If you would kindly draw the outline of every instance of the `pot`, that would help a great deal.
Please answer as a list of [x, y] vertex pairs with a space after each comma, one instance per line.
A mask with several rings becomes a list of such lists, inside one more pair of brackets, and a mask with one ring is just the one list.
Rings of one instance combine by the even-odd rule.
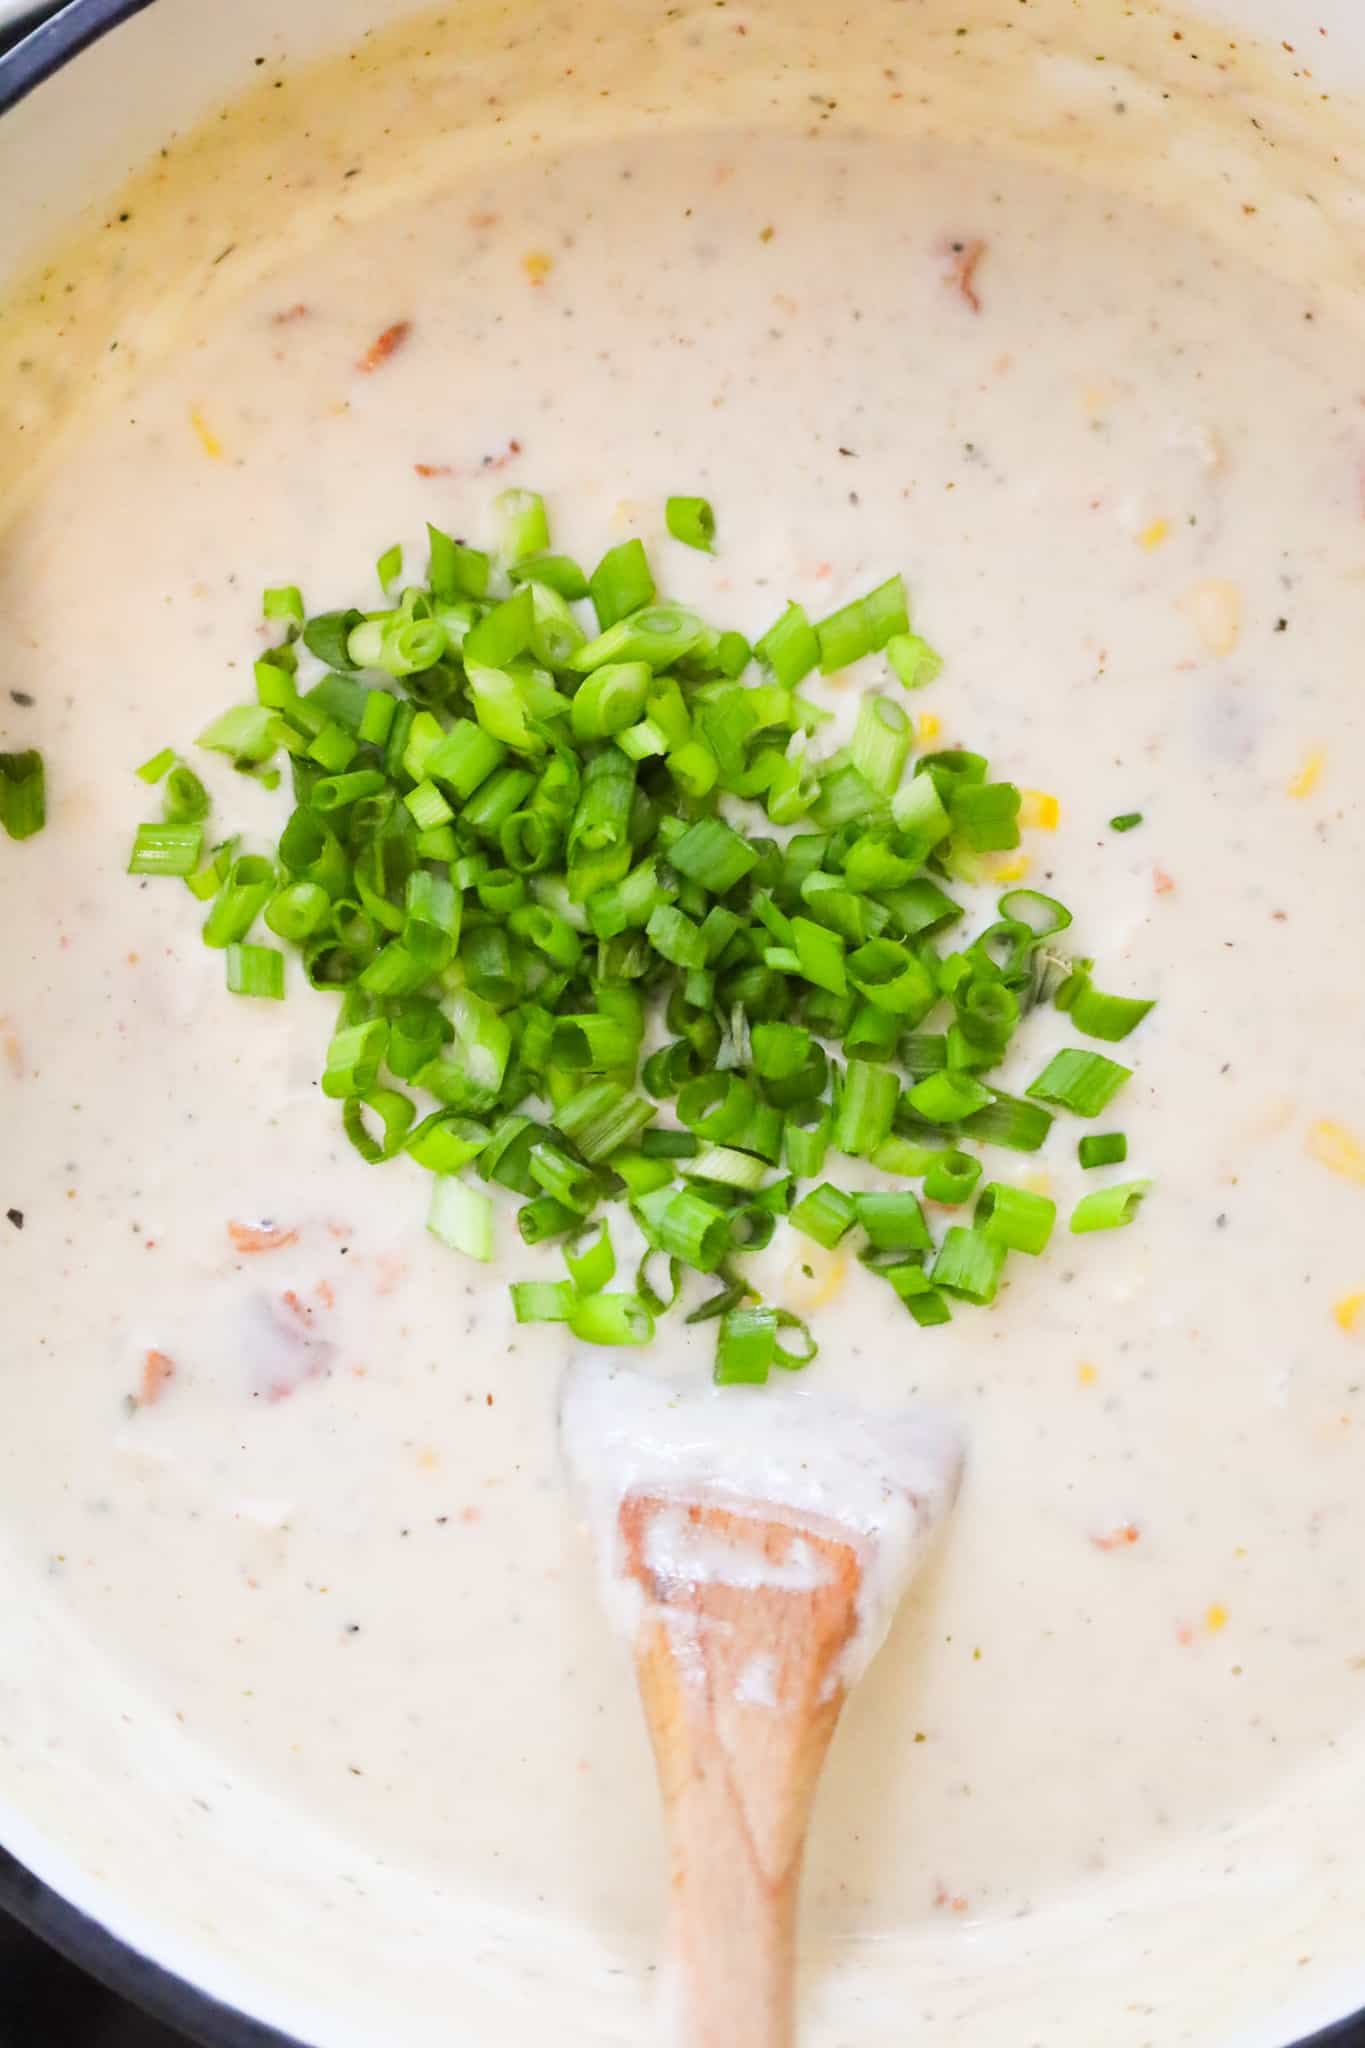
[[[523, 2040], [552, 2026], [566, 2043], [632, 2039], [632, 2007], [610, 1980], [511, 1915], [466, 1911], [424, 1877], [337, 1865], [335, 1845], [305, 1823], [282, 1842], [274, 1802], [189, 1741], [169, 1742], [163, 1721], [27, 1575], [0, 1558], [0, 1903], [95, 1974], [197, 2039], [231, 2048], [351, 2048]], [[1360, 1893], [1365, 1864], [1356, 1824], [1359, 1784], [1345, 1761], [1303, 1792], [1321, 1818], [1322, 1855], [1316, 1873], [1281, 1868], [1273, 1833], [1258, 1848], [1264, 1881], [1237, 1890], [1075, 1907], [953, 1949], [883, 1942], [873, 1959], [867, 2041], [904, 2037], [895, 2013], [924, 2009], [961, 2048], [1121, 2039], [1100, 2015], [1121, 2012], [1133, 2047], [1317, 2048], [1364, 2038], [1365, 1962], [1330, 1924], [1332, 1892]], [[1227, 180], [1255, 174], [1259, 214], [1280, 230], [1273, 261], [1286, 280], [1341, 263], [1363, 195], [1341, 141], [1350, 92], [1365, 87], [1365, 16], [1348, 0], [1205, 0], [1199, 28], [1092, 0], [1087, 28], [1102, 17], [1107, 65], [1132, 83], [1133, 147], [1095, 174], [1130, 180], [1138, 163], [1157, 201], [1181, 191], [1185, 211], [1215, 220]], [[0, 276], [15, 275], [176, 135], [269, 70], [279, 78], [398, 19], [388, 0], [297, 0], [283, 13], [267, 0], [219, 8], [188, 0], [73, 0], [0, 62]], [[963, 0], [958, 29], [995, 40], [1040, 98], [1000, 142], [1023, 161], [1062, 162], [1100, 134], [1094, 75], [1067, 45], [1069, 8], [1040, 0], [1030, 20], [1003, 0]], [[198, 190], [200, 210], [180, 247], [235, 249], [247, 212], [230, 150]], [[1162, 107], [1188, 90], [1190, 56], [1227, 79], [1203, 112], [1210, 126], [1198, 179]], [[777, 16], [760, 0], [745, 53], [718, 66], [717, 95], [742, 119], [761, 100], [763, 27]], [[108, 331], [137, 319], [166, 280], [131, 267], [111, 280]], [[655, 26], [641, 0], [626, 0], [599, 65], [621, 65]], [[553, 122], [564, 71], [541, 50], [527, 53], [527, 104]], [[904, 35], [942, 18], [935, 0], [900, 8]], [[259, 171], [275, 143], [241, 134], [241, 162]], [[59, 394], [39, 393], [28, 421], [35, 447]], [[1281, 156], [1268, 170], [1251, 137], [1274, 132]], [[548, 41], [572, 42], [573, 19], [556, 15]], [[479, 22], [470, 15], [469, 70], [477, 71]], [[621, 120], [647, 130], [649, 108], [633, 105]], [[818, 44], [821, 8], [813, 6], [804, 28]]]

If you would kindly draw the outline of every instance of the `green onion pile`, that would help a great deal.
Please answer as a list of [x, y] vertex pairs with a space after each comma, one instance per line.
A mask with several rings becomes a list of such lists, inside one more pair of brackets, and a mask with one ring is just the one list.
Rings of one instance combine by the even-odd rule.
[[[1093, 1049], [1063, 1049], [1019, 1099], [989, 1081], [1030, 1009], [1051, 1001], [1089, 1038], [1123, 1040], [1152, 1004], [1104, 994], [1056, 947], [1072, 916], [1057, 899], [1023, 887], [1000, 896], [996, 920], [967, 945], [951, 944], [965, 910], [943, 884], [981, 880], [984, 856], [1018, 845], [1020, 792], [967, 750], [912, 754], [912, 726], [896, 689], [864, 693], [849, 746], [819, 759], [824, 711], [798, 686], [881, 652], [895, 685], [913, 689], [939, 672], [938, 656], [912, 631], [899, 575], [816, 624], [794, 603], [756, 644], [659, 597], [640, 541], [613, 546], [590, 574], [551, 547], [544, 501], [520, 489], [498, 499], [496, 547], [485, 553], [431, 527], [427, 582], [401, 588], [402, 549], [379, 558], [383, 607], [308, 616], [297, 588], [268, 590], [264, 610], [284, 636], [255, 666], [256, 701], [232, 706], [197, 741], [274, 787], [285, 755], [295, 803], [269, 856], [207, 841], [209, 800], [200, 778], [168, 748], [138, 772], [163, 790], [163, 818], [138, 828], [130, 873], [179, 876], [208, 908], [202, 937], [223, 952], [233, 994], [282, 998], [285, 952], [251, 937], [259, 919], [341, 1005], [321, 1080], [357, 1153], [374, 1165], [405, 1154], [433, 1175], [429, 1227], [444, 1244], [483, 1261], [494, 1255], [494, 1185], [515, 1196], [522, 1240], [564, 1242], [565, 1279], [512, 1284], [518, 1319], [563, 1322], [583, 1342], [639, 1346], [699, 1273], [713, 1288], [687, 1320], [718, 1320], [717, 1381], [755, 1383], [816, 1355], [801, 1319], [757, 1299], [740, 1262], [769, 1242], [781, 1220], [826, 1249], [850, 1240], [921, 1327], [948, 1321], [954, 1303], [990, 1304], [1009, 1253], [1041, 1254], [1056, 1220], [1047, 1196], [983, 1177], [970, 1143], [1033, 1152], [1061, 1108], [1088, 1118], [1107, 1108], [1131, 1071]], [[1148, 1183], [1129, 1181], [1084, 1197], [1070, 1226], [1084, 1232], [1130, 1222]], [[603, 1205], [627, 1203], [647, 1247], [629, 1291], [612, 1291], [616, 1260]], [[710, 548], [716, 523], [705, 499], [669, 500], [667, 529], [688, 546]], [[838, 1184], [838, 1155], [869, 1166], [886, 1187], [852, 1192]], [[1085, 1167], [1126, 1157], [1122, 1133], [1081, 1140]], [[962, 1217], [935, 1236], [910, 1184]]]

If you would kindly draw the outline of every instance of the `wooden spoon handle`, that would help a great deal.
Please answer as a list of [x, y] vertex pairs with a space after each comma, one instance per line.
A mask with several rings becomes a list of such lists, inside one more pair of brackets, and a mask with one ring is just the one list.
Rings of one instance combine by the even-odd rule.
[[627, 1557], [647, 1600], [637, 1642], [637, 1671], [656, 1759], [671, 1853], [674, 1942], [680, 1975], [684, 2048], [793, 2048], [797, 1898], [806, 1832], [818, 1779], [845, 1696], [840, 1671], [841, 1655], [856, 1627], [860, 1560], [846, 1540], [770, 1517], [766, 1512], [630, 1496], [620, 1514]]

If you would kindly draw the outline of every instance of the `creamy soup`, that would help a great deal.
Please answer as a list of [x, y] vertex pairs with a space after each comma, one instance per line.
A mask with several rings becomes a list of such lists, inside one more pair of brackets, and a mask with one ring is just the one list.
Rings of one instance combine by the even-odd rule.
[[[920, 1936], [966, 1971], [1092, 1904], [1259, 1883], [1253, 1817], [1277, 1811], [1282, 1870], [1307, 1855], [1311, 1805], [1296, 1787], [1344, 1744], [1360, 1713], [1365, 1122], [1359, 917], [1365, 442], [1358, 336], [1325, 288], [1282, 276], [1234, 197], [1222, 242], [1120, 171], [1097, 179], [894, 114], [916, 92], [911, 24], [753, 123], [722, 103], [720, 27], [654, 49], [653, 91], [690, 118], [614, 120], [615, 98], [499, 158], [495, 120], [480, 155], [416, 98], [396, 157], [363, 112], [298, 151], [271, 225], [212, 268], [200, 251], [120, 382], [106, 366], [81, 397], [102, 274], [119, 314], [185, 222], [141, 188], [88, 246], [72, 336], [34, 327], [53, 458], [14, 482], [0, 560], [0, 747], [44, 749], [51, 817], [41, 837], [0, 847], [0, 1286], [0, 1529], [19, 1594], [97, 1652], [119, 1700], [205, 1807], [259, 1800], [281, 1859], [329, 1888], [411, 1884], [433, 1914], [484, 1915], [491, 1949], [590, 1956], [558, 2021], [569, 2040], [640, 2040], [658, 1950], [663, 1869], [651, 1766], [626, 1659], [601, 1612], [556, 1433], [562, 1336], [513, 1324], [508, 1279], [560, 1272], [558, 1252], [521, 1247], [508, 1203], [491, 1268], [460, 1259], [423, 1231], [428, 1179], [411, 1164], [363, 1165], [317, 1086], [334, 1006], [295, 979], [283, 1006], [233, 999], [183, 888], [124, 874], [133, 827], [155, 809], [132, 768], [249, 691], [263, 586], [297, 581], [314, 609], [350, 603], [390, 540], [421, 561], [424, 521], [475, 535], [509, 482], [545, 492], [558, 544], [585, 558], [638, 533], [669, 593], [756, 635], [790, 596], [818, 615], [901, 567], [944, 673], [911, 701], [923, 745], [973, 745], [1026, 791], [1028, 881], [1064, 895], [1107, 986], [1160, 1002], [1122, 1052], [1137, 1074], [1100, 1127], [1127, 1129], [1128, 1167], [1084, 1175], [1066, 1117], [1034, 1160], [992, 1154], [1000, 1177], [1042, 1176], [1063, 1214], [1095, 1182], [1141, 1173], [1155, 1188], [1134, 1227], [1012, 1261], [997, 1307], [921, 1332], [871, 1275], [780, 1230], [760, 1264], [767, 1294], [806, 1315], [821, 1348], [806, 1385], [891, 1407], [921, 1395], [957, 1418], [969, 1445], [965, 1485], [946, 1539], [845, 1716], [816, 1814], [806, 1892], [815, 2041], [903, 2039], [904, 1999], [858, 2004], [880, 1940]], [[185, 1938], [210, 1951], [242, 1923], [186, 1794]], [[209, 759], [216, 820], [260, 845], [278, 833], [288, 802]], [[705, 1382], [714, 1337], [671, 1319], [642, 1368]], [[722, 529], [713, 558], [666, 540], [669, 492], [705, 493]], [[1106, 1993], [1105, 2039], [1175, 2041], [1175, 2023], [1134, 2016], [1138, 1975]], [[17, 1707], [0, 1790], [24, 1811], [43, 1740]], [[1071, 1032], [1044, 1011], [1001, 1078], [1020, 1089]], [[963, 1996], [962, 2042], [1022, 2038]], [[490, 102], [514, 90], [517, 58], [499, 48], [482, 79]], [[77, 1860], [112, 1865], [68, 1819]]]

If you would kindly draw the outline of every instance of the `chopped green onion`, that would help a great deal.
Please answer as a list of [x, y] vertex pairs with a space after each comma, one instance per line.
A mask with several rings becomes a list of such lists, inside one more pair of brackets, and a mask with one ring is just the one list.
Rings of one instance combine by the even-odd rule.
[[592, 1166], [608, 1162], [624, 1146], [628, 1145], [654, 1116], [652, 1106], [615, 1081], [603, 1080], [578, 1089], [555, 1109], [554, 1124]]
[[889, 1135], [900, 1092], [899, 1078], [888, 1066], [852, 1058], [847, 1064], [832, 1133], [832, 1142], [837, 1150], [856, 1157], [870, 1157]]
[[331, 916], [331, 899], [318, 883], [303, 880], [288, 884], [275, 895], [265, 907], [264, 918], [268, 927], [288, 942], [300, 944], [319, 930]]
[[[273, 865], [260, 856], [239, 856], [232, 864], [204, 923], [202, 934], [205, 945], [222, 947], [245, 938], [257, 916], [264, 908], [274, 891], [276, 875]], [[191, 830], [195, 828], [166, 826], [162, 832]], [[162, 872], [189, 872], [181, 869], [163, 869]], [[139, 840], [147, 828], [141, 828]]]
[[538, 553], [508, 565], [513, 582], [527, 581], [537, 584], [567, 601], [578, 601], [589, 595], [588, 580], [579, 564], [571, 558], [560, 554]]
[[493, 1204], [489, 1196], [458, 1178], [437, 1173], [434, 1177], [426, 1228], [448, 1248], [485, 1263], [491, 1262], [494, 1254]]
[[933, 973], [921, 958], [899, 942], [879, 936], [868, 941], [848, 957], [847, 965], [849, 978], [877, 1007], [894, 1014], [901, 1024], [919, 1022], [938, 1001], [939, 992]]
[[[203, 827], [199, 822], [178, 824], [142, 824], [137, 829], [127, 868], [129, 874], [191, 877], [198, 866], [203, 838]], [[6, 786], [0, 780], [0, 798]]]
[[792, 918], [795, 972], [815, 986], [837, 996], [842, 996], [848, 991], [843, 942], [837, 934], [804, 917]]
[[788, 1220], [793, 1227], [828, 1250], [832, 1250], [858, 1219], [854, 1200], [842, 1190], [827, 1181], [813, 1189], [794, 1205]]
[[903, 686], [911, 690], [923, 687], [935, 680], [943, 669], [943, 658], [920, 635], [907, 632], [893, 635], [886, 643], [885, 652], [892, 671]]
[[715, 517], [710, 503], [702, 497], [672, 496], [666, 500], [665, 514], [667, 530], [676, 539], [688, 546], [703, 552], [711, 552], [715, 534]]
[[934, 1287], [980, 1305], [987, 1305], [994, 1299], [1007, 1248], [978, 1230], [955, 1225], [948, 1229], [930, 1273]]
[[818, 1346], [804, 1321], [790, 1311], [780, 1308], [776, 1312], [777, 1331], [794, 1330], [800, 1332], [801, 1346], [799, 1350], [787, 1349], [779, 1339], [773, 1362], [785, 1370], [792, 1371], [801, 1370], [818, 1356]]
[[1074, 1233], [1081, 1234], [1127, 1226], [1135, 1219], [1139, 1207], [1152, 1186], [1151, 1180], [1138, 1180], [1094, 1191], [1082, 1197], [1072, 1212], [1069, 1228]]
[[543, 498], [537, 493], [523, 488], [511, 488], [500, 493], [493, 502], [498, 554], [507, 562], [521, 562], [546, 550], [549, 545], [549, 525]]
[[717, 1385], [765, 1384], [777, 1350], [777, 1310], [762, 1305], [732, 1308], [721, 1316], [714, 1370], [714, 1380]]
[[945, 1124], [959, 1123], [984, 1109], [991, 1102], [991, 1091], [969, 1074], [945, 1069], [926, 1076], [908, 1091], [908, 1102], [917, 1113], [932, 1123]]
[[450, 822], [455, 814], [435, 783], [425, 779], [404, 797], [404, 802], [419, 830], [429, 830]]
[[357, 736], [362, 743], [383, 747], [388, 737], [398, 709], [398, 700], [383, 689], [375, 688], [367, 692]]
[[802, 606], [793, 602], [769, 630], [755, 643], [753, 652], [780, 685], [793, 689], [818, 664], [820, 656], [820, 641]]
[[660, 904], [651, 914], [646, 927], [646, 934], [658, 955], [675, 966], [693, 969], [705, 967], [707, 955], [706, 946], [699, 926], [674, 905]]
[[1045, 1140], [1054, 1120], [1051, 1114], [1034, 1103], [997, 1092], [986, 1105], [964, 1118], [960, 1126], [960, 1135], [984, 1143], [994, 1144], [1020, 1151], [1037, 1151]]
[[531, 1156], [534, 1148], [544, 1135], [542, 1128], [532, 1118], [510, 1111], [494, 1127], [478, 1162], [481, 1177], [525, 1195], [534, 1195], [540, 1183], [531, 1168]]
[[262, 615], [266, 620], [271, 621], [283, 619], [301, 628], [305, 617], [303, 600], [298, 586], [283, 586], [265, 589], [262, 599]]
[[786, 1122], [783, 1136], [785, 1161], [794, 1178], [812, 1178], [822, 1170], [829, 1145], [832, 1128], [832, 1118], [828, 1109], [822, 1105], [812, 1114], [810, 1123], [799, 1122], [799, 1112], [794, 1112]]
[[889, 1251], [931, 1250], [931, 1238], [919, 1203], [914, 1195], [907, 1191], [889, 1192], [855, 1193], [852, 1198], [857, 1223], [865, 1230], [872, 1248]]
[[578, 1212], [566, 1208], [547, 1195], [539, 1195], [519, 1208], [517, 1220], [520, 1234], [526, 1244], [535, 1245], [582, 1228], [583, 1218]]
[[783, 1022], [759, 1022], [752, 1027], [750, 1036], [754, 1070], [761, 1080], [778, 1082], [791, 1079], [802, 1072], [810, 1055], [813, 1042], [811, 1033], [803, 1027]]
[[263, 945], [234, 942], [227, 945], [225, 955], [227, 988], [234, 994], [279, 1000], [284, 998], [284, 956], [278, 949]]
[[329, 1044], [321, 1084], [323, 1093], [335, 1099], [367, 1094], [374, 1086], [387, 1044], [389, 1027], [382, 1019], [372, 1019], [366, 1022], [344, 1026], [334, 1034]]
[[603, 739], [621, 733], [640, 719], [652, 678], [652, 670], [646, 662], [636, 660], [605, 664], [587, 677], [572, 700], [571, 723], [574, 736], [581, 740]]
[[564, 1257], [573, 1285], [580, 1295], [594, 1294], [607, 1286], [616, 1274], [616, 1260], [607, 1224], [603, 1219], [593, 1231], [586, 1232], [565, 1248]]
[[1093, 1117], [1103, 1110], [1131, 1076], [1131, 1070], [1101, 1055], [1068, 1047], [1059, 1052], [1026, 1091], [1030, 1097], [1066, 1108], [1081, 1116]]
[[[0, 820], [11, 839], [23, 840], [36, 835], [46, 823], [45, 767], [42, 755], [36, 750], [28, 749], [21, 752], [0, 753]], [[162, 868], [154, 870], [133, 869], [132, 872], [188, 872], [182, 869]]]
[[567, 1320], [572, 1335], [580, 1341], [601, 1346], [644, 1346], [653, 1339], [654, 1319], [643, 1301], [633, 1293], [596, 1293], [577, 1300]]
[[338, 776], [347, 768], [357, 751], [357, 742], [351, 733], [339, 722], [328, 721], [309, 744], [306, 754], [331, 775]]
[[440, 1109], [425, 1118], [406, 1140], [406, 1149], [419, 1164], [440, 1175], [454, 1174], [481, 1154], [487, 1146], [490, 1136], [487, 1126], [471, 1118]]
[[652, 1315], [657, 1317], [676, 1306], [681, 1289], [682, 1263], [674, 1257], [667, 1260], [668, 1292], [666, 1297], [651, 1283], [650, 1272], [655, 1261], [665, 1256], [651, 1247], [646, 1250], [639, 1263], [634, 1291]]
[[303, 644], [330, 668], [344, 671], [355, 667], [348, 650], [350, 634], [364, 622], [361, 612], [355, 608], [312, 616], [303, 629]]
[[1078, 1157], [1081, 1168], [1092, 1169], [1125, 1162], [1127, 1155], [1127, 1138], [1123, 1132], [1088, 1135], [1080, 1139], [1078, 1146]]
[[448, 732], [441, 733], [438, 726], [435, 740], [425, 744], [416, 741], [417, 721], [406, 750], [404, 764], [418, 781], [424, 778], [437, 782], [462, 802], [466, 802], [506, 760], [507, 748], [479, 725], [467, 719], [458, 719]]
[[605, 632], [623, 618], [652, 603], [655, 595], [655, 587], [642, 542], [636, 537], [607, 551], [589, 578], [589, 588], [601, 631]]
[[912, 1317], [922, 1328], [941, 1325], [951, 1320], [951, 1311], [941, 1291], [929, 1285], [922, 1291], [912, 1294], [903, 1294], [901, 1298]]
[[915, 1178], [927, 1175], [940, 1155], [935, 1147], [919, 1143], [894, 1133], [880, 1145], [872, 1156], [872, 1163], [879, 1171], [907, 1178]]
[[1110, 828], [1119, 833], [1125, 833], [1135, 828], [1143, 823], [1144, 819], [1141, 812], [1134, 811], [1115, 815], [1109, 821]]
[[898, 787], [911, 744], [910, 722], [903, 708], [892, 698], [869, 694], [862, 698], [850, 750], [852, 764], [862, 775], [871, 788], [883, 796], [889, 796]]
[[1021, 798], [1020, 790], [1014, 784], [961, 782], [954, 790], [948, 808], [954, 832], [974, 853], [1015, 848], [1020, 842], [1018, 820]]
[[664, 670], [692, 650], [706, 630], [698, 615], [682, 606], [645, 606], [621, 619], [573, 653], [567, 666], [582, 674], [589, 674], [608, 664], [645, 663], [652, 672]]
[[686, 1160], [681, 1167], [682, 1174], [689, 1179], [711, 1182], [749, 1192], [758, 1191], [769, 1178], [768, 1163], [762, 1158], [735, 1148], [715, 1145], [704, 1148], [695, 1158]]
[[[892, 816], [901, 839], [902, 850], [922, 861], [950, 834], [952, 821], [939, 793], [938, 786], [931, 775], [916, 772], [896, 793], [891, 804]], [[954, 906], [957, 916], [962, 913]]]
[[731, 1231], [728, 1213], [693, 1189], [685, 1187], [677, 1193], [661, 1190], [666, 1199], [660, 1203], [656, 1231], [657, 1243], [662, 1250], [703, 1271], [714, 1271], [729, 1248]]
[[530, 1147], [530, 1172], [536, 1184], [563, 1206], [585, 1215], [598, 1196], [597, 1182], [591, 1169], [574, 1159], [559, 1146], [542, 1142]]
[[1076, 1029], [1087, 1035], [1108, 1042], [1117, 1042], [1127, 1037], [1155, 1006], [1154, 1000], [1131, 999], [1102, 993], [1092, 986], [1088, 970], [1080, 968], [1074, 970], [1058, 990], [1054, 999], [1057, 1008], [1067, 1013]]
[[[382, 1163], [394, 1157], [402, 1150], [416, 1114], [415, 1106], [406, 1095], [392, 1089], [373, 1089], [365, 1094], [348, 1096], [343, 1103], [343, 1126], [347, 1137], [366, 1164]], [[373, 1136], [365, 1121], [367, 1114], [379, 1120], [379, 1136]]]
[[731, 827], [718, 818], [705, 818], [691, 825], [669, 849], [669, 860], [679, 872], [713, 894], [724, 894], [753, 870], [758, 858], [752, 847]]
[[510, 1290], [515, 1318], [519, 1324], [566, 1323], [571, 1319], [579, 1298], [572, 1282], [521, 1281], [511, 1283]]
[[924, 1175], [923, 1190], [926, 1199], [945, 1206], [958, 1206], [968, 1199], [979, 1181], [983, 1170], [981, 1162], [973, 1156], [955, 1148], [951, 1148], [934, 1156]]
[[856, 600], [817, 624], [821, 673], [828, 675], [848, 666], [865, 655], [882, 649], [893, 637], [908, 633], [909, 623], [903, 578], [898, 573], [861, 599]]
[[207, 750], [226, 753], [239, 765], [259, 765], [276, 752], [277, 742], [271, 729], [276, 715], [269, 707], [256, 704], [234, 706], [198, 734], [196, 744]]
[[974, 1226], [990, 1240], [1008, 1249], [1038, 1255], [1046, 1248], [1056, 1217], [1056, 1203], [1044, 1195], [993, 1181], [981, 1193], [974, 1214]]
[[434, 599], [451, 604], [463, 597], [479, 601], [486, 597], [489, 585], [490, 563], [487, 554], [456, 541], [428, 523], [429, 549], [428, 580]]
[[[167, 745], [143, 763], [134, 771], [139, 778], [150, 785], [159, 782], [176, 761], [175, 750]], [[5, 756], [5, 760], [12, 760], [14, 756]]]
[[998, 906], [1001, 918], [1008, 923], [1026, 925], [1036, 941], [1045, 939], [1069, 927], [1072, 922], [1072, 912], [1057, 899], [1032, 889], [1014, 889], [1000, 896]]

